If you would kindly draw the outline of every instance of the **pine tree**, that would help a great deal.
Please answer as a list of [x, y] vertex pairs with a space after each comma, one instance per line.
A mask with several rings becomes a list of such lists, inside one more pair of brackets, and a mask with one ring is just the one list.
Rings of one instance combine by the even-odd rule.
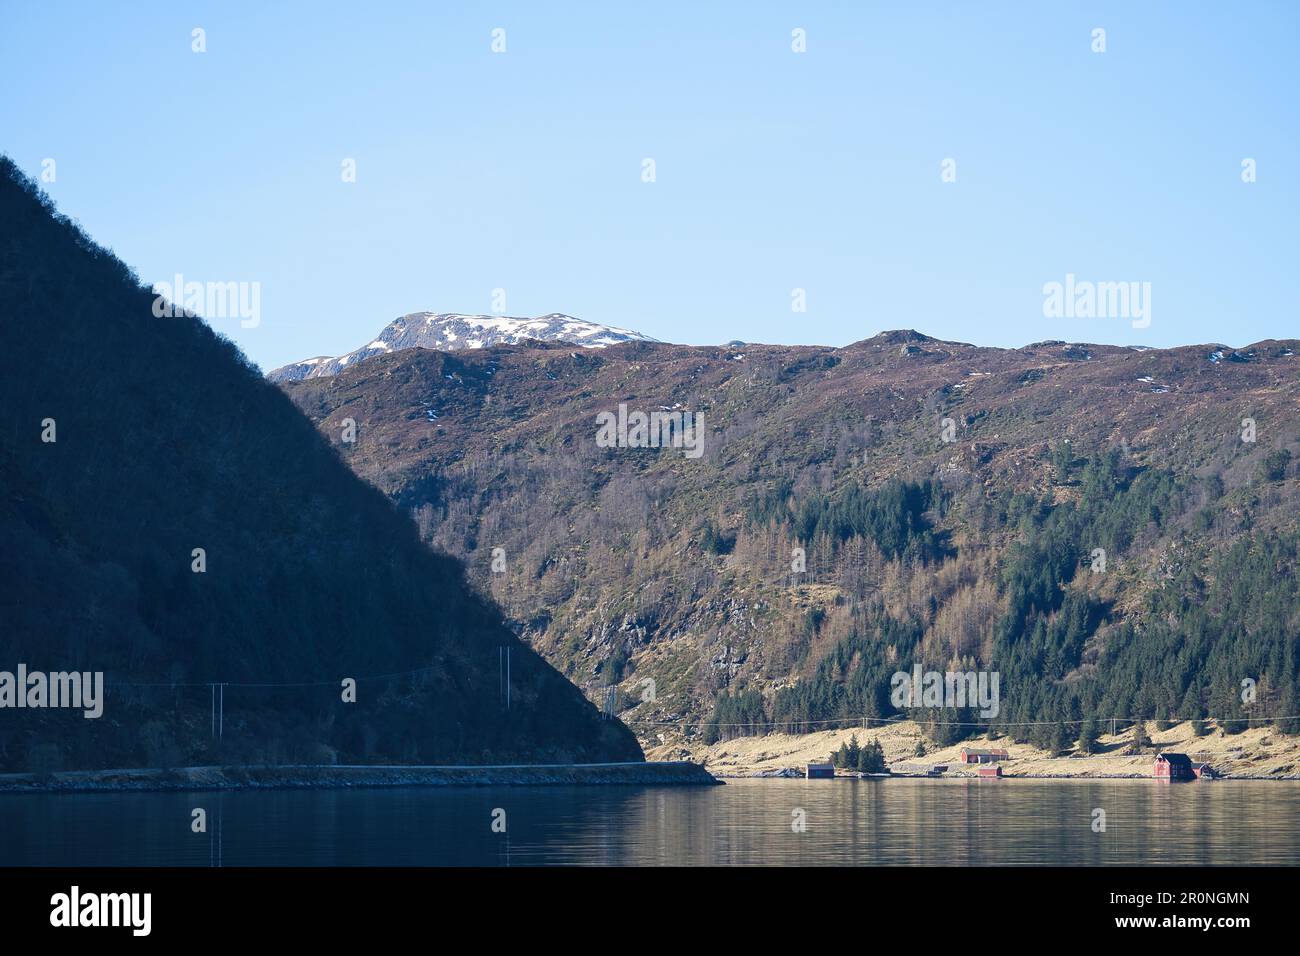
[[1139, 753], [1151, 747], [1151, 741], [1146, 726], [1145, 721], [1139, 720], [1134, 725], [1133, 739], [1130, 751], [1133, 753]]
[[1168, 729], [1170, 725], [1168, 717], [1168, 712], [1164, 705], [1160, 705], [1157, 709], [1157, 713], [1155, 721], [1155, 728], [1157, 732], [1162, 732]]
[[1081, 726], [1078, 741], [1079, 752], [1092, 755], [1098, 751], [1099, 741], [1098, 743], [1099, 733], [1097, 722], [1094, 718], [1089, 717], [1084, 720]]
[[1064, 441], [1052, 448], [1051, 459], [1055, 483], [1061, 485], [1068, 484], [1074, 460], [1073, 452], [1069, 443]]
[[1238, 688], [1234, 684], [1226, 683], [1215, 695], [1217, 709], [1214, 713], [1219, 719], [1220, 728], [1225, 735], [1234, 735], [1240, 733], [1246, 729], [1245, 711], [1241, 704]]
[[885, 771], [886, 767], [883, 750], [878, 742], [873, 740], [869, 742], [861, 749], [857, 766], [858, 771], [864, 773], [880, 773]]
[[1296, 710], [1300, 704], [1293, 681], [1286, 686], [1279, 703], [1279, 717], [1275, 721], [1276, 728], [1280, 733], [1294, 736], [1300, 733], [1300, 710]]
[[1067, 726], [1064, 722], [1056, 722], [1051, 726], [1049, 751], [1054, 756], [1064, 753], [1070, 747], [1070, 738]]
[[855, 765], [850, 763], [849, 756], [850, 751], [847, 743], [842, 743], [840, 748], [836, 753], [834, 759], [834, 766], [841, 768], [851, 769]]

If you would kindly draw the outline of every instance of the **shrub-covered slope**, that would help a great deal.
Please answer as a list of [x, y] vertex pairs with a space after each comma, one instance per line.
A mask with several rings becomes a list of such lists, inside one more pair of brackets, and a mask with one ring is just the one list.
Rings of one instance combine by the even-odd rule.
[[[981, 348], [901, 330], [843, 347], [617, 345], [594, 355], [561, 346], [505, 347], [455, 355], [415, 349], [370, 359], [342, 374], [285, 386], [294, 401], [336, 442], [344, 416], [360, 423], [360, 440], [344, 452], [354, 469], [415, 515], [423, 536], [467, 560], [470, 580], [498, 599], [534, 645], [599, 701], [617, 684], [617, 706], [647, 743], [699, 732], [711, 737], [902, 713], [890, 700], [890, 675], [913, 668], [1000, 672], [1000, 726], [1050, 745], [1092, 717], [1219, 717], [1239, 721], [1296, 714], [1300, 588], [1296, 579], [1300, 373], [1297, 341], [1269, 341], [1238, 349], [1216, 344], [1159, 350], [1048, 342], [1013, 350]], [[705, 452], [694, 460], [673, 449], [599, 447], [596, 416], [624, 404], [645, 412], [684, 409], [704, 414]], [[918, 712], [941, 738], [954, 715]]]

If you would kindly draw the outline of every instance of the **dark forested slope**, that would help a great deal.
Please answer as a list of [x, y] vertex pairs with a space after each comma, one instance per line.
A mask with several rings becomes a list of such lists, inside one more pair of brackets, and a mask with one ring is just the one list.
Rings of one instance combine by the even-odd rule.
[[[634, 737], [618, 721], [604, 719], [573, 686], [516, 639], [491, 605], [465, 587], [460, 563], [422, 545], [410, 520], [350, 472], [308, 421], [227, 342], [194, 317], [155, 318], [152, 295], [121, 262], [63, 219], [7, 159], [0, 158], [0, 671], [104, 671], [108, 690], [103, 717], [85, 720], [80, 711], [0, 709], [0, 769], [50, 769], [233, 762], [399, 762], [641, 759]], [[510, 648], [510, 708], [505, 707], [499, 663]], [[212, 700], [219, 692], [224, 712], [220, 741], [213, 738]], [[344, 702], [343, 680], [356, 679], [356, 702]], [[195, 572], [195, 549], [203, 549], [206, 571]]]

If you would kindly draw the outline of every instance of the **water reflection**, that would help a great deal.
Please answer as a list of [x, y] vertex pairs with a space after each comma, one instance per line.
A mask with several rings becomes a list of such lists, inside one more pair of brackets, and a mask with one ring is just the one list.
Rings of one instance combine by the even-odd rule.
[[[441, 865], [508, 866], [548, 864], [627, 865], [990, 865], [1295, 864], [1300, 861], [1300, 782], [1217, 781], [1212, 783], [1164, 784], [1155, 781], [913, 780], [870, 781], [736, 780], [723, 787], [692, 789], [618, 787], [407, 789], [33, 796], [0, 795], [0, 865], [313, 865]], [[189, 826], [196, 806], [208, 810], [208, 833], [195, 835]], [[1092, 829], [1096, 809], [1105, 811], [1105, 832]], [[802, 810], [807, 829], [793, 830], [796, 810]], [[504, 812], [505, 832], [493, 832], [492, 821]]]

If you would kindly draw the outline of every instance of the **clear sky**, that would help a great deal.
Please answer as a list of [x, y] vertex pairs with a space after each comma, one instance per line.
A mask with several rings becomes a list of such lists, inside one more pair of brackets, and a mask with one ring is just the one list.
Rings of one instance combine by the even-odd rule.
[[[1300, 2], [709, 3], [449, 3], [79, 2], [0, 0], [0, 149], [35, 177], [52, 157], [57, 178], [46, 186], [61, 208], [153, 283], [180, 273], [188, 280], [261, 283], [261, 324], [211, 320], [263, 367], [359, 347], [396, 315], [419, 310], [489, 313], [499, 287], [511, 316], [562, 312], [689, 344], [749, 341], [843, 345], [888, 328], [914, 328], [939, 337], [1007, 347], [1047, 339], [1162, 346], [1300, 336], [1297, 296], [1300, 196]], [[1080, 280], [1150, 282], [1150, 326], [1136, 329], [1127, 318], [1045, 318], [1043, 285], [1073, 274]], [[793, 289], [806, 289], [807, 312], [792, 312]], [[1255, 160], [1257, 182], [1242, 182], [1242, 159]], [[193, 28], [206, 31], [206, 53], [192, 52]], [[792, 51], [793, 29], [805, 29], [807, 53]], [[1092, 52], [1095, 27], [1105, 28], [1105, 53]], [[955, 159], [956, 182], [942, 181], [943, 160]], [[491, 51], [495, 28], [505, 30], [505, 53]], [[346, 158], [356, 161], [356, 183], [342, 181]], [[642, 182], [645, 158], [655, 160], [655, 182]]]

